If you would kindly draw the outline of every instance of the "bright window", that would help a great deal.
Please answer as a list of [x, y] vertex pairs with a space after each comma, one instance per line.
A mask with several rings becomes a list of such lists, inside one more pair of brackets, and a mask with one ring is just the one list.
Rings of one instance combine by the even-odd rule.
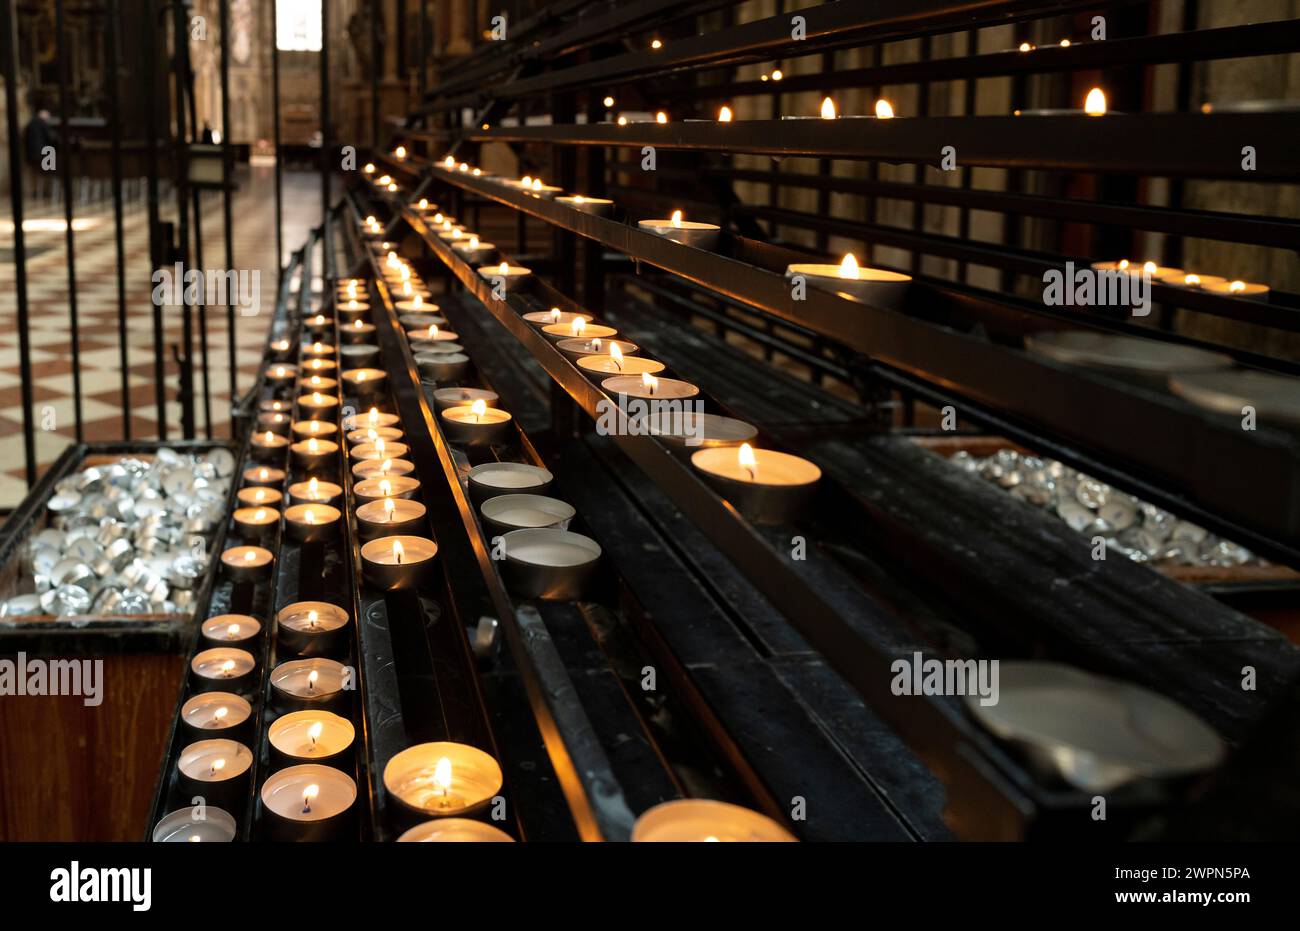
[[322, 46], [321, 19], [321, 0], [279, 0], [277, 7], [276, 38], [278, 49], [282, 51], [320, 51]]

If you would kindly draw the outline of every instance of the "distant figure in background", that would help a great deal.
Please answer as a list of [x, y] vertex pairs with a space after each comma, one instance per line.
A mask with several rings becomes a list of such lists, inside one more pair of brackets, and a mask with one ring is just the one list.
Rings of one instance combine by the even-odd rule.
[[204, 144], [215, 144], [215, 139], [213, 130], [209, 123], [205, 120], [201, 134], [201, 142]]
[[[40, 107], [24, 128], [24, 146], [29, 176], [29, 189], [38, 198], [45, 198], [45, 180], [52, 177], [44, 168], [45, 152], [48, 146], [57, 150], [57, 137], [50, 123], [50, 112]], [[57, 170], [57, 161], [53, 167]]]

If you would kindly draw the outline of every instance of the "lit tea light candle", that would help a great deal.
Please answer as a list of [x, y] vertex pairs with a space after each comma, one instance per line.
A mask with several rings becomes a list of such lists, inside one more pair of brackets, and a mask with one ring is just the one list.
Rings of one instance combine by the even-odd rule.
[[340, 510], [330, 505], [322, 504], [301, 504], [289, 507], [284, 513], [287, 537], [293, 541], [303, 543], [321, 542], [332, 538], [339, 533], [341, 514]]
[[203, 692], [220, 691], [239, 693], [245, 692], [256, 685], [254, 674], [256, 663], [252, 654], [245, 650], [232, 647], [218, 647], [200, 651], [192, 659], [190, 665], [195, 691]]
[[360, 429], [392, 426], [400, 422], [400, 417], [396, 414], [381, 412], [377, 407], [372, 407], [367, 412], [349, 415], [343, 420], [343, 428], [348, 431], [352, 431]]
[[253, 486], [239, 489], [236, 494], [237, 500], [240, 505], [251, 507], [269, 507], [274, 508], [278, 507], [283, 497], [282, 493], [276, 489], [263, 486]]
[[682, 211], [676, 209], [669, 219], [651, 219], [638, 221], [638, 226], [640, 230], [666, 238], [682, 244], [706, 250], [712, 250], [716, 246], [721, 228], [713, 224], [684, 220]]
[[327, 656], [347, 649], [349, 615], [347, 611], [338, 606], [327, 602], [313, 601], [301, 601], [288, 605], [277, 613], [277, 642], [288, 652], [307, 657]]
[[1221, 295], [1257, 300], [1268, 300], [1270, 291], [1267, 285], [1239, 280], [1226, 280], [1220, 279], [1208, 284], [1202, 283], [1204, 290]]
[[395, 427], [387, 426], [373, 428], [369, 427], [353, 430], [345, 436], [350, 445], [357, 445], [365, 443], [373, 443], [382, 438], [386, 443], [401, 440], [404, 434], [402, 430]]
[[331, 392], [337, 388], [338, 383], [336, 379], [319, 374], [310, 374], [299, 381], [298, 390], [304, 393], [320, 393]]
[[301, 439], [326, 439], [338, 432], [338, 425], [322, 420], [295, 421], [292, 426], [293, 435]]
[[554, 347], [575, 362], [585, 356], [606, 356], [610, 354], [610, 347], [617, 345], [620, 355], [629, 356], [635, 355], [640, 347], [625, 340], [607, 339], [597, 336], [590, 339], [561, 339]]
[[666, 378], [659, 378], [646, 372], [636, 375], [617, 375], [602, 381], [601, 385], [604, 390], [612, 394], [647, 399], [683, 399], [693, 397], [699, 393], [698, 387], [685, 381]]
[[343, 490], [340, 485], [330, 482], [321, 480], [314, 476], [305, 481], [295, 483], [290, 485], [288, 491], [291, 504], [333, 504], [339, 499]]
[[585, 213], [598, 216], [608, 216], [612, 211], [614, 202], [610, 199], [595, 197], [588, 197], [580, 195], [562, 196], [554, 198], [556, 202]]
[[645, 812], [636, 820], [631, 838], [633, 842], [791, 842], [798, 841], [787, 829], [765, 815], [739, 806], [717, 801], [698, 799], [680, 799], [658, 804]]
[[1208, 289], [1212, 286], [1227, 284], [1226, 278], [1212, 275], [1203, 275], [1192, 272], [1179, 272], [1172, 275], [1164, 276], [1158, 279], [1164, 284], [1194, 289]]
[[385, 390], [390, 375], [381, 368], [355, 368], [350, 372], [343, 372], [343, 381], [347, 383], [358, 397], [373, 397]]
[[395, 302], [395, 308], [400, 314], [413, 313], [437, 314], [440, 310], [440, 305], [432, 302], [418, 292], [413, 292], [409, 297]]
[[208, 803], [236, 810], [248, 793], [249, 774], [252, 764], [252, 752], [240, 742], [223, 738], [199, 740], [183, 748], [178, 759], [178, 787], [186, 798], [201, 797]]
[[539, 178], [535, 178], [526, 190], [529, 193], [543, 199], [551, 199], [561, 192], [562, 188], [555, 186], [544, 184]]
[[540, 328], [549, 325], [559, 325], [570, 326], [575, 319], [580, 318], [586, 323], [591, 323], [594, 319], [591, 314], [572, 312], [563, 312], [556, 306], [547, 311], [530, 312], [523, 315], [522, 319]]
[[271, 539], [279, 525], [280, 513], [278, 509], [265, 507], [236, 508], [233, 515], [233, 520], [239, 534], [243, 539], [261, 542]]
[[427, 327], [411, 328], [406, 331], [409, 339], [413, 342], [427, 342], [432, 343], [441, 342], [454, 342], [459, 338], [457, 334], [436, 324], [433, 324]]
[[352, 467], [353, 476], [360, 482], [375, 478], [398, 477], [410, 475], [414, 470], [414, 464], [408, 460], [397, 458], [363, 460], [355, 463]]
[[269, 343], [269, 347], [273, 356], [278, 359], [283, 359], [287, 358], [292, 349], [292, 342], [287, 339], [273, 340]]
[[296, 467], [305, 472], [313, 472], [320, 471], [328, 467], [334, 460], [337, 455], [339, 447], [336, 442], [312, 437], [292, 444], [291, 449], [292, 458]]
[[462, 815], [481, 808], [500, 792], [504, 777], [498, 763], [490, 754], [469, 745], [451, 742], [433, 742], [414, 745], [396, 754], [385, 766], [383, 775], [384, 785], [391, 797], [411, 814], [427, 817]]
[[264, 399], [259, 402], [258, 407], [259, 411], [266, 412], [282, 412], [287, 413], [292, 411], [292, 402], [280, 399]]
[[259, 621], [252, 616], [240, 614], [223, 614], [206, 619], [201, 626], [201, 634], [204, 640], [215, 645], [230, 645], [248, 648], [247, 644], [258, 637], [262, 629]]
[[849, 252], [839, 265], [811, 263], [797, 263], [787, 266], [786, 277], [792, 280], [801, 277], [809, 284], [821, 289], [848, 294], [874, 306], [896, 309], [901, 306], [912, 279], [909, 275], [881, 269], [860, 267], [854, 255]]
[[182, 706], [180, 719], [190, 738], [196, 740], [218, 736], [233, 738], [247, 730], [245, 726], [250, 720], [252, 712], [250, 703], [240, 695], [224, 691], [210, 691], [191, 696]]
[[273, 704], [276, 709], [285, 712], [301, 710], [339, 710], [347, 704], [347, 692], [355, 687], [349, 668], [334, 660], [321, 657], [313, 657], [286, 661], [273, 668], [270, 677]]
[[234, 841], [237, 831], [237, 823], [230, 813], [213, 805], [205, 806], [202, 818], [195, 818], [195, 807], [187, 807], [170, 813], [160, 820], [152, 832], [152, 841], [164, 843], [192, 843], [196, 842], [225, 843]]
[[611, 327], [589, 322], [580, 316], [575, 317], [564, 323], [553, 323], [544, 325], [541, 330], [552, 342], [557, 343], [566, 340], [576, 340], [589, 341], [597, 339], [608, 340], [618, 335], [618, 331]]
[[530, 464], [507, 462], [487, 462], [472, 467], [467, 474], [467, 480], [472, 499], [478, 503], [499, 495], [521, 493], [544, 495], [551, 487], [554, 477], [548, 470]]
[[359, 343], [364, 343], [370, 340], [376, 331], [375, 326], [358, 318], [353, 320], [345, 326], [340, 327], [339, 334], [343, 342], [352, 344]]
[[313, 375], [327, 375], [336, 368], [336, 364], [333, 360], [325, 358], [314, 358], [305, 362], [303, 366], [303, 373], [308, 376]]
[[268, 739], [273, 752], [272, 761], [276, 768], [309, 762], [346, 769], [351, 767], [351, 752], [356, 732], [351, 722], [341, 716], [325, 711], [301, 711], [287, 714], [276, 719], [268, 728]]
[[358, 444], [350, 450], [350, 454], [354, 460], [374, 460], [399, 459], [409, 451], [409, 446], [403, 443], [388, 441], [380, 437], [373, 443]]
[[876, 101], [875, 108], [875, 114], [876, 118], [881, 120], [894, 118], [895, 114], [893, 106], [888, 100], [881, 98]]
[[351, 299], [337, 305], [336, 309], [339, 314], [347, 318], [350, 323], [358, 317], [367, 313], [370, 309], [370, 303]]
[[445, 818], [428, 821], [411, 828], [403, 833], [397, 838], [397, 842], [462, 842], [469, 843], [514, 842], [514, 838], [498, 828], [473, 819], [453, 818]]
[[436, 388], [433, 393], [433, 403], [439, 414], [452, 407], [472, 407], [475, 401], [481, 401], [489, 407], [495, 407], [500, 400], [495, 391], [490, 391], [485, 388]]
[[355, 782], [346, 774], [334, 767], [316, 764], [301, 764], [280, 769], [265, 780], [260, 792], [269, 837], [274, 841], [315, 842], [356, 839], [355, 804], [357, 793]]
[[434, 541], [421, 536], [402, 535], [382, 537], [363, 544], [361, 551], [363, 576], [369, 584], [381, 590], [388, 591], [418, 587], [432, 568], [438, 549]]
[[501, 564], [503, 577], [509, 589], [519, 597], [552, 600], [574, 600], [581, 597], [588, 579], [594, 574], [602, 552], [596, 541], [584, 535], [551, 527], [547, 528], [513, 530], [500, 538], [503, 557]]
[[275, 364], [268, 367], [265, 374], [266, 381], [274, 390], [285, 389], [296, 379], [298, 371], [296, 366], [287, 364]]
[[334, 322], [333, 318], [324, 316], [323, 314], [319, 314], [307, 318], [304, 322], [304, 326], [310, 331], [314, 333], [324, 334], [327, 330], [332, 329]]
[[317, 392], [313, 392], [296, 399], [300, 414], [312, 419], [332, 419], [340, 403], [338, 396]]
[[821, 119], [832, 120], [837, 119], [837, 112], [833, 100], [829, 97], [824, 98], [820, 107], [819, 115]]
[[249, 486], [273, 486], [280, 485], [287, 475], [283, 469], [267, 466], [256, 466], [246, 469], [242, 474], [243, 482]]
[[302, 354], [309, 357], [322, 357], [334, 355], [335, 347], [331, 344], [325, 343], [318, 340], [304, 345], [301, 348]]
[[420, 487], [418, 480], [407, 475], [383, 475], [359, 481], [353, 488], [353, 494], [356, 500], [363, 502], [381, 499], [386, 497], [411, 498]]
[[1084, 105], [1084, 112], [1090, 116], [1102, 116], [1106, 114], [1107, 110], [1107, 103], [1106, 96], [1100, 87], [1094, 87], [1087, 94]]
[[821, 470], [813, 463], [799, 457], [771, 450], [755, 449], [747, 442], [736, 449], [722, 447], [699, 450], [691, 456], [692, 464], [712, 487], [742, 514], [758, 523], [785, 523], [795, 518], [810, 498], [821, 475]]
[[221, 561], [231, 581], [237, 583], [255, 583], [270, 577], [273, 558], [271, 551], [258, 546], [236, 546], [223, 551]]
[[287, 413], [266, 411], [259, 413], [257, 420], [258, 432], [264, 432], [268, 431], [284, 435], [289, 429], [291, 419]]
[[653, 375], [664, 370], [664, 364], [655, 360], [634, 356], [624, 356], [617, 341], [612, 341], [608, 344], [609, 352], [603, 355], [591, 354], [578, 358], [578, 365], [585, 371], [602, 375], [633, 375], [648, 374]]
[[475, 234], [465, 239], [453, 244], [452, 248], [465, 261], [470, 264], [483, 264], [490, 258], [496, 247], [493, 243], [481, 241]]
[[511, 416], [507, 411], [488, 406], [482, 398], [468, 406], [452, 407], [440, 412], [440, 418], [444, 433], [449, 442], [464, 445], [492, 445], [505, 442], [511, 433]]
[[284, 450], [289, 444], [289, 439], [272, 431], [269, 430], [253, 434], [250, 440], [250, 454], [255, 461], [264, 462], [273, 462], [282, 460]]
[[386, 497], [366, 502], [355, 509], [359, 537], [364, 540], [397, 535], [418, 535], [425, 530], [425, 507], [420, 502], [410, 499]]
[[504, 261], [496, 265], [484, 265], [477, 268], [478, 274], [490, 284], [495, 286], [498, 279], [503, 283], [506, 291], [522, 288], [532, 273], [531, 269], [521, 266], [514, 266]]

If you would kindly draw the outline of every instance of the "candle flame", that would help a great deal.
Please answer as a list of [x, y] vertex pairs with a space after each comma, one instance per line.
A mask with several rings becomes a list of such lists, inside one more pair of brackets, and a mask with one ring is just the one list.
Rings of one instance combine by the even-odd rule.
[[404, 548], [399, 540], [394, 540], [392, 550], [393, 557], [399, 565], [404, 554]]
[[226, 762], [224, 758], [218, 758], [212, 762], [211, 769], [214, 773], [224, 769]]
[[373, 174], [376, 169], [374, 163], [367, 163], [364, 168], [365, 173], [369, 174]]
[[616, 342], [611, 342], [609, 354], [615, 366], [620, 370], [623, 368], [624, 360], [623, 354]]
[[313, 476], [308, 480], [308, 490], [311, 495], [316, 495], [318, 492], [318, 487], [319, 483], [317, 478]]
[[485, 400], [480, 398], [480, 399], [474, 401], [470, 408], [476, 418], [481, 418], [486, 415], [487, 406]]
[[656, 113], [656, 122], [660, 124], [666, 124], [668, 121], [668, 117], [665, 111], [660, 111]]
[[385, 458], [382, 462], [380, 468], [380, 472], [385, 473], [391, 470], [392, 466], [392, 458]]
[[255, 511], [254, 518], [255, 521], [260, 521], [265, 519], [266, 512], [264, 508], [259, 508]]
[[731, 122], [733, 118], [733, 114], [730, 108], [724, 105], [720, 109], [718, 119], [719, 122]]
[[265, 435], [265, 443], [269, 444], [273, 443], [274, 435], [272, 431], [268, 430]]
[[1244, 281], [1239, 280], [1235, 280], [1229, 283], [1228, 290], [1232, 293], [1241, 293], [1245, 291], [1246, 285]]
[[314, 746], [321, 735], [323, 731], [323, 723], [318, 721], [311, 725], [308, 731], [308, 735], [313, 746]]
[[394, 500], [390, 497], [383, 498], [383, 509], [386, 515], [386, 519], [392, 520], [396, 508]]
[[440, 212], [436, 212], [433, 219], [436, 225], [444, 221], [444, 215]]
[[892, 105], [888, 100], [881, 98], [875, 103], [875, 114], [878, 119], [889, 119], [893, 118], [895, 114]]
[[304, 812], [310, 812], [310, 804], [319, 794], [319, 786], [316, 784], [310, 784], [304, 788], [303, 795], [303, 808]]
[[373, 425], [378, 422], [379, 413], [376, 407], [372, 407], [368, 413], [369, 422]]
[[422, 210], [427, 209], [429, 204], [427, 198], [421, 198], [418, 203], [418, 207]]
[[562, 317], [562, 311], [557, 307], [553, 307], [550, 312], [552, 323], [559, 323]]
[[821, 105], [820, 112], [821, 118], [826, 119], [835, 119], [837, 115], [834, 103], [830, 97], [825, 97]]
[[674, 228], [682, 228], [683, 212], [680, 210], [674, 210], [671, 216], [671, 223]]
[[580, 338], [585, 331], [586, 323], [584, 318], [577, 316], [572, 320], [570, 325], [571, 331], [571, 335], [575, 338]]
[[310, 689], [313, 689], [319, 677], [319, 671], [313, 668], [308, 675], [308, 685]]
[[1153, 274], [1157, 272], [1158, 268], [1157, 264], [1152, 261], [1148, 261], [1143, 264], [1143, 272], [1146, 274]]
[[391, 482], [386, 479], [380, 480], [379, 488], [381, 495], [388, 496], [392, 494]]
[[752, 446], [748, 443], [742, 443], [739, 449], [738, 456], [738, 460], [740, 468], [748, 472], [752, 479], [756, 476], [757, 466], [757, 460]]
[[269, 478], [269, 473], [266, 468], [262, 468], [259, 472], [259, 480], [265, 480]]
[[1088, 93], [1085, 102], [1084, 109], [1086, 114], [1090, 116], [1100, 116], [1106, 114], [1107, 106], [1106, 96], [1100, 87], [1094, 87]]
[[539, 191], [543, 188], [543, 184], [540, 178], [538, 178], [533, 180], [531, 187], [532, 191]]
[[[246, 562], [251, 562], [255, 560], [256, 554], [254, 550], [250, 549], [245, 551], [244, 558]], [[233, 662], [231, 665], [233, 666]]]
[[319, 406], [323, 405], [323, 398], [321, 394], [317, 391], [313, 392], [312, 399], [314, 405]]
[[317, 611], [309, 609], [307, 617], [310, 626], [316, 627], [319, 615]]
[[240, 627], [237, 623], [233, 623], [227, 626], [227, 634], [229, 639], [235, 639], [238, 635], [240, 631]]
[[433, 776], [433, 781], [441, 790], [444, 794], [450, 791], [453, 779], [452, 766], [450, 759], [446, 757], [442, 757], [437, 762]]
[[1023, 52], [1027, 52], [1033, 50], [1034, 46], [1028, 42], [1022, 42], [1019, 47], [1019, 51]]
[[228, 716], [229, 710], [226, 706], [221, 706], [214, 711], [214, 719], [218, 721], [224, 720]]
[[650, 394], [653, 394], [657, 387], [658, 381], [655, 377], [646, 372], [641, 373], [642, 385], [647, 389]]
[[308, 507], [304, 512], [304, 522], [309, 525], [315, 524], [315, 512]]
[[585, 198], [581, 195], [575, 195], [573, 199], [575, 204], [580, 205], [585, 203]]
[[521, 178], [521, 186], [526, 188], [531, 187], [533, 180], [531, 176], [526, 175]]
[[1194, 273], [1187, 273], [1184, 278], [1184, 284], [1190, 286], [1199, 286], [1201, 282], [1200, 276]]
[[452, 168], [455, 164], [455, 158], [449, 153], [444, 160], [445, 167]]
[[232, 660], [225, 660], [220, 668], [221, 672], [228, 675], [235, 667], [235, 662]]
[[855, 280], [860, 278], [860, 268], [855, 256], [851, 253], [847, 253], [844, 257], [839, 267], [838, 274], [841, 279], [853, 279]]
[[502, 276], [508, 274], [509, 266], [507, 262], [504, 261], [500, 263], [499, 272]]
[[469, 239], [468, 250], [473, 252], [479, 248], [480, 242], [476, 235], [471, 235]]
[[599, 353], [602, 347], [602, 341], [598, 336], [589, 342], [589, 346], [594, 353]]

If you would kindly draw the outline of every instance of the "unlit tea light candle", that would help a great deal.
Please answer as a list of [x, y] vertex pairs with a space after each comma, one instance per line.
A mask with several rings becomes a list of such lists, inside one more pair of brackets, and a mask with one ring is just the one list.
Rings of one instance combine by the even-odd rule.
[[492, 756], [472, 746], [451, 742], [432, 742], [412, 746], [395, 755], [385, 766], [383, 777], [385, 788], [396, 801], [410, 811], [426, 817], [460, 815], [482, 807], [500, 791], [503, 781], [502, 769]]
[[813, 463], [799, 457], [771, 450], [755, 449], [747, 442], [737, 448], [717, 447], [698, 450], [691, 457], [692, 464], [717, 491], [747, 517], [760, 523], [784, 523], [796, 517], [808, 500], [821, 476], [821, 470]]
[[502, 462], [490, 462], [472, 466], [467, 475], [470, 491], [475, 500], [480, 501], [502, 494], [525, 493], [543, 494], [550, 486], [554, 479], [552, 473], [540, 467], [522, 463]]

